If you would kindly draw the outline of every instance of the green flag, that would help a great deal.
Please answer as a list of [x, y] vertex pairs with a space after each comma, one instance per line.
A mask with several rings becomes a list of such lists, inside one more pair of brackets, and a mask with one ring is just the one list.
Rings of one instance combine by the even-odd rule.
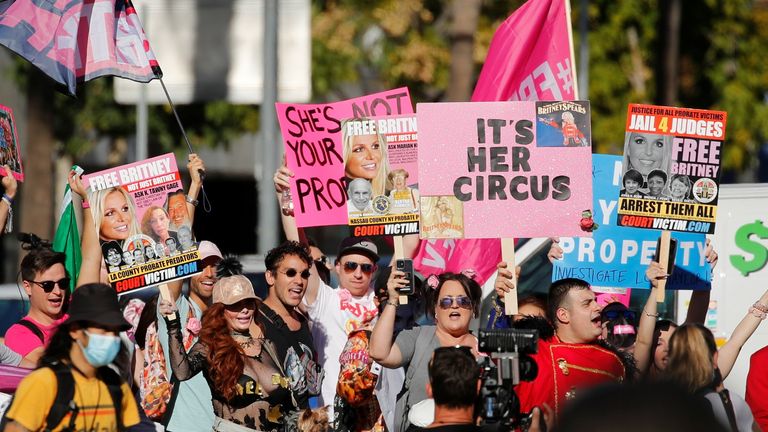
[[[67, 183], [65, 190], [59, 221], [53, 243], [53, 249], [58, 252], [63, 252], [66, 256], [65, 268], [71, 278], [70, 289], [74, 290], [82, 261], [79, 235], [73, 203], [72, 196], [72, 191]], [[82, 168], [76, 166], [72, 168], [77, 171], [79, 176], [82, 172]]]

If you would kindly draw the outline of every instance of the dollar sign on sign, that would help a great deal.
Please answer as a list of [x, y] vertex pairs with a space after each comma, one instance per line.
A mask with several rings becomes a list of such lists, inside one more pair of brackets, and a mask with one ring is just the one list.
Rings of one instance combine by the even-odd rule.
[[753, 223], [743, 225], [735, 233], [735, 244], [744, 251], [753, 255], [752, 259], [748, 260], [741, 255], [730, 255], [730, 263], [745, 276], [762, 269], [768, 261], [768, 249], [761, 243], [751, 238], [753, 236], [762, 239], [768, 239], [768, 229], [764, 226], [762, 221], [757, 220]]

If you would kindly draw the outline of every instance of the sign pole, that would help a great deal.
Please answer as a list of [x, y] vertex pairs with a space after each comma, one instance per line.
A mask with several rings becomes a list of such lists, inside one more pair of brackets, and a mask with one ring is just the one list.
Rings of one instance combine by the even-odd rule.
[[516, 274], [515, 251], [514, 239], [510, 238], [502, 238], [501, 240], [502, 260], [507, 263], [507, 269], [511, 271], [512, 275], [512, 280], [514, 287], [511, 291], [505, 293], [504, 301], [505, 305], [505, 315], [514, 315], [518, 314], [518, 301], [517, 290], [518, 282]]

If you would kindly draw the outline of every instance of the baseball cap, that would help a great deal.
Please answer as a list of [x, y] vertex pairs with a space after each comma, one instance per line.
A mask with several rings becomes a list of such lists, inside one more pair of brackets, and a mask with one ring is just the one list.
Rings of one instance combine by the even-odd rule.
[[114, 327], [124, 331], [131, 328], [131, 324], [126, 321], [121, 313], [116, 292], [113, 288], [108, 285], [99, 283], [93, 283], [80, 286], [71, 294], [71, 302], [69, 306], [69, 316], [65, 322], [67, 324], [75, 322], [86, 322], [107, 327]]
[[211, 241], [204, 240], [199, 242], [198, 249], [202, 261], [210, 257], [216, 257], [223, 260], [223, 256], [219, 248]]
[[215, 284], [212, 291], [212, 303], [222, 303], [225, 305], [231, 305], [245, 299], [255, 299], [259, 298], [255, 295], [252, 283], [244, 275], [236, 275], [225, 277], [218, 280]]
[[360, 254], [369, 257], [376, 264], [379, 260], [378, 249], [371, 239], [366, 237], [347, 237], [341, 242], [337, 256], [337, 262], [340, 261], [343, 256], [351, 254]]

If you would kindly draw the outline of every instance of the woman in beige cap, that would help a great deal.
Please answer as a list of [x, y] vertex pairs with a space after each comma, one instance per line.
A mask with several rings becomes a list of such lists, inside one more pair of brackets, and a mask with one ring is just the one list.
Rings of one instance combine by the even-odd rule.
[[272, 343], [264, 338], [260, 324], [254, 320], [254, 314], [261, 300], [256, 297], [251, 282], [242, 275], [221, 278], [213, 287], [212, 299], [213, 303], [204, 314], [198, 342], [186, 353], [183, 346], [179, 321], [175, 314], [175, 304], [165, 300], [160, 301], [160, 310], [166, 317], [168, 325], [170, 357], [174, 375], [180, 380], [187, 380], [202, 370], [211, 389], [215, 417], [213, 431], [268, 431], [282, 429], [283, 414], [295, 410], [296, 406], [289, 383], [277, 359]]

